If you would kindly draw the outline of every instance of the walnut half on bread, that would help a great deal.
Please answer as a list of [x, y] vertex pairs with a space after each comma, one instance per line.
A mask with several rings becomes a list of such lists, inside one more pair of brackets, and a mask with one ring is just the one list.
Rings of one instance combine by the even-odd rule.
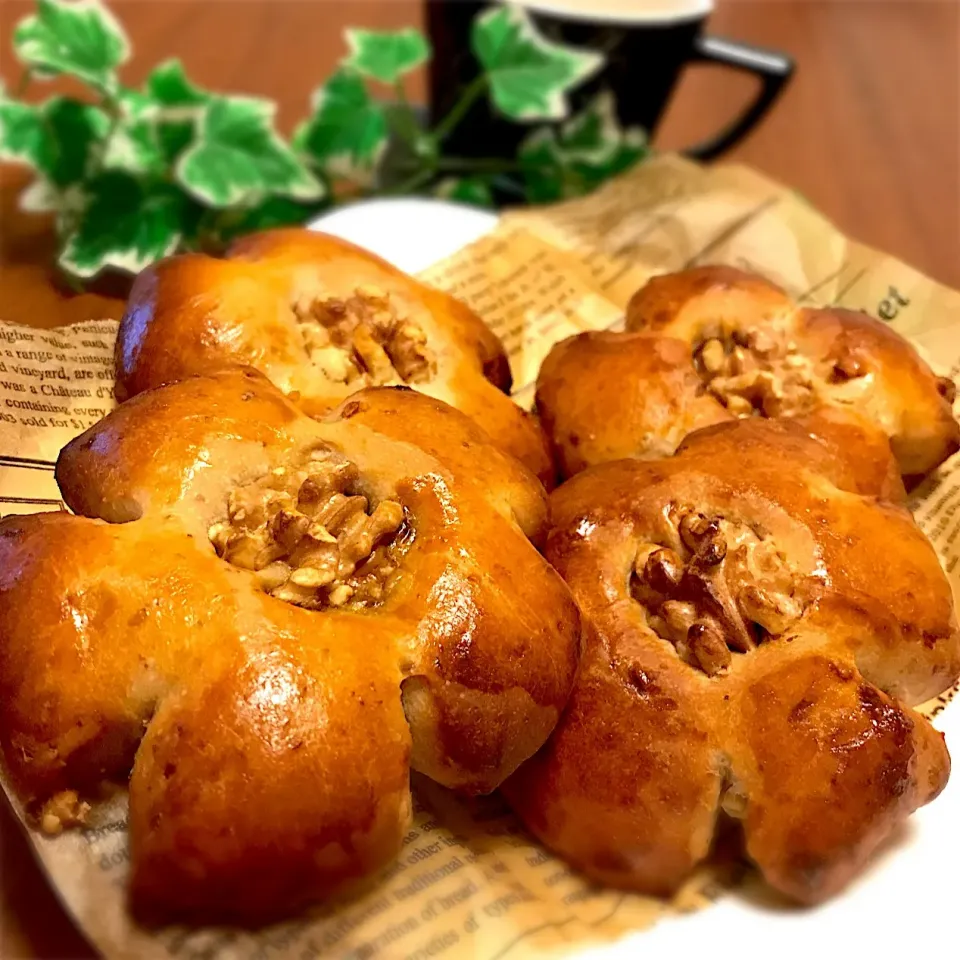
[[871, 853], [913, 810], [935, 798], [947, 781], [950, 763], [942, 735], [910, 707], [943, 692], [960, 676], [960, 644], [950, 585], [930, 544], [897, 499], [903, 495], [888, 446], [874, 431], [858, 435], [848, 422], [799, 419], [741, 419], [693, 432], [673, 457], [657, 460], [618, 460], [583, 472], [552, 493], [546, 556], [570, 585], [584, 618], [585, 649], [571, 701], [550, 740], [503, 788], [530, 830], [557, 852], [598, 881], [657, 894], [671, 894], [710, 850], [721, 813], [740, 822], [747, 854], [772, 886], [801, 902], [818, 902], [837, 892], [856, 874]]
[[760, 276], [725, 266], [707, 266], [655, 277], [633, 295], [626, 312], [626, 331], [583, 332], [554, 346], [539, 372], [535, 404], [554, 450], [561, 476], [570, 476], [591, 465], [625, 457], [654, 458], [671, 455], [688, 433], [709, 425], [747, 417], [793, 417], [824, 411], [862, 421], [888, 438], [903, 477], [927, 474], [960, 448], [960, 429], [952, 413], [955, 389], [951, 380], [936, 376], [905, 339], [879, 321], [848, 309], [799, 307], [780, 288]]
[[467, 793], [492, 791], [550, 735], [572, 687], [579, 656], [579, 615], [568, 589], [534, 547], [545, 526], [545, 492], [531, 472], [503, 453], [463, 414], [415, 391], [381, 387], [361, 391], [322, 421], [309, 418], [257, 371], [237, 368], [148, 391], [123, 405], [64, 449], [56, 470], [62, 494], [75, 513], [8, 518], [0, 522], [0, 744], [6, 775], [39, 827], [52, 834], [82, 821], [103, 780], [129, 783], [132, 905], [142, 919], [258, 923], [287, 916], [392, 862], [410, 825], [410, 770]]

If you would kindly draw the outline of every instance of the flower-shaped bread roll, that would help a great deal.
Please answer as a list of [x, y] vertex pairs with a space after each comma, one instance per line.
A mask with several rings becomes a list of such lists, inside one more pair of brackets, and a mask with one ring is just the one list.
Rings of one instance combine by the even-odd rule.
[[504, 786], [509, 798], [535, 835], [599, 881], [660, 894], [670, 893], [709, 852], [721, 814], [740, 823], [747, 854], [772, 886], [800, 901], [817, 902], [841, 889], [903, 818], [938, 795], [949, 775], [949, 757], [941, 735], [909, 706], [940, 693], [960, 674], [960, 650], [950, 588], [933, 549], [904, 508], [883, 499], [889, 477], [870, 448], [862, 465], [857, 448], [811, 437], [806, 419], [763, 420], [755, 417], [704, 429], [689, 436], [674, 457], [657, 461], [621, 460], [583, 472], [553, 493], [546, 555], [570, 585], [584, 616], [585, 650], [572, 699], [550, 741]]
[[65, 500], [80, 516], [44, 514], [0, 522], [0, 741], [7, 774], [20, 798], [46, 831], [56, 832], [78, 819], [103, 782], [129, 779], [133, 904], [144, 917], [255, 922], [280, 916], [386, 864], [399, 848], [410, 817], [410, 769], [465, 792], [489, 792], [545, 741], [572, 687], [579, 651], [579, 615], [566, 587], [531, 544], [546, 520], [543, 488], [526, 468], [502, 453], [462, 413], [402, 387], [362, 390], [323, 422], [308, 417], [256, 371], [238, 368], [152, 390], [123, 405], [64, 449], [56, 472]]
[[561, 342], [550, 352], [539, 373], [536, 403], [563, 475], [570, 476], [589, 465], [623, 457], [655, 458], [670, 455], [691, 430], [746, 416], [798, 416], [826, 407], [862, 418], [887, 435], [904, 477], [928, 473], [960, 447], [960, 428], [952, 416], [953, 381], [935, 376], [909, 343], [882, 323], [858, 312], [837, 308], [798, 308], [781, 289], [759, 276], [725, 266], [708, 266], [653, 278], [634, 295], [627, 308], [626, 332], [587, 332]]
[[366, 250], [335, 237], [300, 229], [278, 229], [250, 235], [237, 242], [222, 260], [197, 253], [171, 257], [148, 268], [136, 279], [120, 328], [116, 351], [116, 391], [120, 401], [161, 384], [232, 364], [253, 365], [311, 415], [322, 415], [359, 388], [382, 385], [406, 385], [451, 404], [479, 423], [499, 446], [519, 459], [549, 484], [554, 469], [538, 422], [508, 399], [512, 375], [500, 340], [468, 306], [445, 293], [426, 286]]

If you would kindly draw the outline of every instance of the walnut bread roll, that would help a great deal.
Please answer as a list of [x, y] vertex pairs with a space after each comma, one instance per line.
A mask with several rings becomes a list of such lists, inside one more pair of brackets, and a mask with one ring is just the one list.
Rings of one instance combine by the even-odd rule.
[[813, 435], [804, 419], [748, 418], [696, 431], [666, 460], [618, 460], [584, 471], [552, 494], [546, 556], [570, 585], [584, 618], [585, 650], [573, 695], [551, 739], [503, 787], [531, 832], [574, 865], [602, 883], [668, 896], [708, 854], [721, 815], [740, 823], [747, 855], [773, 887], [804, 904], [822, 901], [846, 886], [881, 842], [916, 808], [934, 799], [948, 780], [950, 761], [942, 735], [910, 707], [942, 692], [960, 676], [960, 642], [949, 583], [932, 548], [907, 510], [888, 499], [897, 492], [874, 447], [836, 446]]
[[499, 450], [466, 416], [439, 401], [404, 388], [368, 387], [322, 420], [312, 419], [255, 370], [235, 368], [144, 392], [69, 444], [60, 455], [56, 474], [65, 500], [76, 513], [9, 517], [0, 523], [0, 745], [6, 776], [40, 829], [52, 834], [82, 822], [104, 781], [130, 782], [131, 904], [143, 920], [259, 923], [278, 919], [376, 872], [393, 859], [411, 820], [410, 769], [467, 793], [490, 792], [545, 741], [571, 691], [579, 656], [579, 615], [568, 589], [531, 543], [542, 538], [546, 517], [544, 489], [529, 470]]
[[222, 260], [198, 253], [170, 257], [149, 267], [136, 279], [120, 326], [116, 348], [116, 390], [119, 401], [174, 380], [232, 365], [249, 365], [259, 370], [309, 414], [322, 416], [353, 392], [368, 386], [405, 385], [451, 404], [479, 423], [500, 447], [520, 459], [549, 486], [553, 480], [553, 465], [539, 423], [510, 400], [511, 373], [501, 341], [466, 304], [405, 274], [372, 253], [336, 237], [301, 229], [277, 229], [249, 235], [236, 242]]
[[627, 308], [625, 332], [586, 332], [556, 344], [546, 359], [538, 377], [536, 406], [553, 447], [561, 475], [570, 476], [591, 465], [625, 457], [656, 458], [671, 455], [688, 433], [709, 425], [747, 417], [792, 417], [821, 413], [834, 419], [840, 414], [888, 438], [903, 477], [923, 476], [960, 448], [960, 429], [952, 413], [955, 389], [951, 380], [937, 377], [907, 341], [884, 324], [864, 314], [840, 308], [816, 309], [796, 306], [782, 290], [762, 277], [725, 266], [707, 266], [655, 277], [634, 295]]

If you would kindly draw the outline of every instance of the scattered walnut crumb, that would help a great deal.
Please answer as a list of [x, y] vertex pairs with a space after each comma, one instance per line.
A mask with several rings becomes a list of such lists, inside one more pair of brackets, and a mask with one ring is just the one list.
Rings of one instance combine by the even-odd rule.
[[65, 790], [56, 794], [44, 803], [39, 815], [40, 826], [43, 832], [50, 836], [59, 835], [65, 829], [83, 825], [90, 810], [89, 804], [80, 800], [76, 790]]

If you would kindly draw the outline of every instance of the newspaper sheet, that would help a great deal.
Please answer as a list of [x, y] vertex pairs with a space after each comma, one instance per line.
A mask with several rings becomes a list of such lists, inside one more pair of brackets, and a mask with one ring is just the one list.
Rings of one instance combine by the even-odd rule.
[[[865, 309], [913, 340], [943, 374], [960, 373], [960, 294], [938, 285], [899, 261], [848, 240], [794, 193], [740, 166], [704, 168], [674, 156], [660, 156], [627, 173], [587, 198], [550, 207], [506, 213], [491, 233], [423, 272], [423, 279], [468, 301], [501, 336], [510, 354], [518, 403], [530, 406], [538, 367], [552, 343], [581, 330], [617, 327], [629, 296], [652, 275], [701, 263], [726, 263], [763, 273], [803, 302]], [[196, 960], [307, 960], [324, 956], [363, 960], [392, 957], [426, 960], [443, 956], [485, 959], [569, 955], [651, 924], [666, 913], [698, 909], [738, 881], [743, 865], [724, 858], [699, 872], [671, 902], [596, 888], [531, 840], [497, 795], [467, 802], [417, 777], [415, 818], [398, 860], [363, 896], [256, 934], [224, 929], [144, 931], [130, 922], [124, 898], [128, 861], [125, 796], [120, 795], [84, 828], [50, 840], [33, 833], [30, 839], [61, 897], [90, 941], [107, 957]], [[95, 319], [78, 326], [46, 330], [0, 323], [0, 514], [64, 508], [53, 476], [58, 449], [112, 407], [112, 350], [116, 323]], [[938, 549], [955, 585], [960, 582], [960, 454], [914, 492], [911, 507]], [[934, 715], [950, 700], [947, 693], [926, 708]]]

